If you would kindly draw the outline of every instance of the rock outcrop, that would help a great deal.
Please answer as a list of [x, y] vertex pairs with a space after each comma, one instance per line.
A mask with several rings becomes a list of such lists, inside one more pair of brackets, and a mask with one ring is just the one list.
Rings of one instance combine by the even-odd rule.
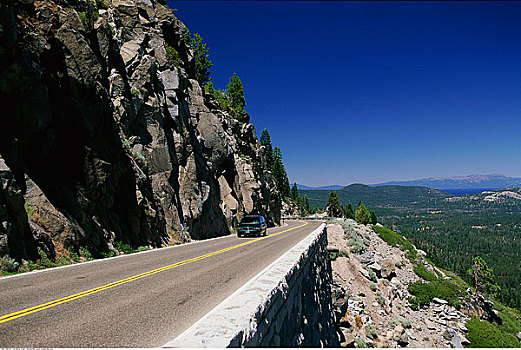
[[[112, 242], [119, 241], [133, 245], [161, 246], [173, 240], [203, 239], [228, 234], [234, 222], [250, 212], [264, 215], [270, 225], [279, 224], [281, 202], [252, 125], [241, 122], [219, 108], [218, 103], [204, 91], [196, 80], [193, 53], [183, 40], [187, 29], [168, 8], [152, 0], [73, 0], [38, 1], [24, 0], [5, 0], [0, 5], [0, 103], [3, 107], [0, 135], [0, 154], [2, 158], [2, 192], [0, 214], [3, 225], [0, 234], [0, 255], [8, 254], [17, 259], [34, 259], [38, 245], [52, 257], [52, 243], [76, 250], [83, 245], [95, 255], [112, 250]], [[27, 209], [36, 214], [32, 230], [27, 220]], [[167, 55], [167, 48], [173, 48], [179, 55], [175, 59]]]

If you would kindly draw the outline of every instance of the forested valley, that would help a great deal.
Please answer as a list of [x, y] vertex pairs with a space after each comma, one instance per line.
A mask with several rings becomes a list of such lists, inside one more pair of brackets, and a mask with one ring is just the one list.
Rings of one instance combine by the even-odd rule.
[[[454, 196], [447, 193], [423, 187], [388, 186], [372, 187], [357, 184], [348, 186], [337, 191], [340, 204], [346, 206], [350, 203], [355, 209], [360, 200], [370, 211], [374, 211], [380, 223], [402, 234], [411, 241], [420, 249], [424, 250], [436, 265], [454, 272], [470, 283], [472, 278], [468, 273], [473, 257], [480, 256], [490, 266], [501, 289], [499, 297], [500, 301], [512, 307], [521, 308], [521, 232], [521, 189], [515, 188], [462, 196]], [[329, 191], [310, 191], [298, 191], [309, 198], [310, 206], [315, 209], [325, 209]]]

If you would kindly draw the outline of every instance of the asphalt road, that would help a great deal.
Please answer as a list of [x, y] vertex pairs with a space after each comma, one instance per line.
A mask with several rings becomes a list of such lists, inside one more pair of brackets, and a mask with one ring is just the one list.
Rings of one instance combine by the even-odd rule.
[[268, 237], [261, 239], [230, 236], [114, 258], [6, 278], [0, 278], [0, 347], [158, 347], [175, 337], [208, 312], [259, 272], [319, 226], [318, 222], [289, 221], [289, 226], [268, 229]]

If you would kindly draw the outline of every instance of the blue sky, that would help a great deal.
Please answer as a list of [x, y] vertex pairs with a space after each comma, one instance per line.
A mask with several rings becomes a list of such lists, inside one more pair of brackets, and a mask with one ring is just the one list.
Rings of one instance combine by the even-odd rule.
[[521, 2], [376, 2], [168, 1], [169, 7], [178, 9], [177, 15], [192, 31], [200, 34], [208, 45], [214, 86], [224, 88], [235, 71], [243, 83], [248, 112], [259, 136], [265, 127], [269, 130], [274, 145], [281, 148], [290, 181], [313, 186], [330, 184], [375, 183], [393, 180], [406, 180], [434, 176], [449, 176], [496, 173], [521, 177]]

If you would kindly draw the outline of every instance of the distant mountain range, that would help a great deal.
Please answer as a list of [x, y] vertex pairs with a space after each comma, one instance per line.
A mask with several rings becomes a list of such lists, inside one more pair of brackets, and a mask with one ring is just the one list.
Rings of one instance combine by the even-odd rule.
[[393, 181], [371, 185], [372, 186], [384, 186], [388, 185], [409, 186], [419, 186], [442, 190], [453, 189], [501, 189], [521, 185], [521, 178], [517, 178], [500, 175], [471, 175], [467, 176], [445, 177], [435, 177], [406, 181]]
[[298, 184], [297, 185], [297, 189], [300, 190], [334, 190], [336, 191], [341, 189], [345, 187], [346, 186], [338, 185], [332, 185], [317, 187], [312, 187], [304, 185]]
[[[517, 211], [521, 210], [521, 188], [516, 188], [487, 191], [471, 195], [455, 196], [440, 190], [417, 186], [402, 186], [398, 185], [370, 186], [359, 184], [352, 184], [337, 191], [339, 202], [345, 205], [350, 203], [356, 206], [361, 200], [367, 208], [384, 208], [405, 211], [424, 210], [435, 208], [441, 210], [489, 210], [493, 207], [502, 209], [514, 205]], [[298, 190], [301, 196], [307, 195], [311, 206], [325, 208], [329, 194], [329, 190]]]
[[[495, 175], [475, 175], [448, 177], [434, 177], [405, 181], [393, 181], [368, 185], [372, 187], [394, 185], [399, 186], [415, 186], [426, 187], [439, 190], [470, 189], [489, 190], [502, 189], [515, 186], [521, 186], [521, 178], [517, 178], [493, 174]], [[337, 191], [348, 186], [333, 185], [317, 187], [313, 187], [297, 184], [297, 188], [300, 190], [333, 190]]]
[[[337, 191], [339, 202], [343, 204], [351, 203], [356, 206], [360, 200], [369, 208], [381, 207], [414, 207], [419, 205], [423, 207], [435, 207], [447, 198], [452, 196], [448, 193], [424, 187], [410, 186], [369, 186], [361, 184], [352, 184]], [[311, 206], [314, 207], [325, 207], [330, 190], [298, 190], [301, 196], [307, 195]]]

